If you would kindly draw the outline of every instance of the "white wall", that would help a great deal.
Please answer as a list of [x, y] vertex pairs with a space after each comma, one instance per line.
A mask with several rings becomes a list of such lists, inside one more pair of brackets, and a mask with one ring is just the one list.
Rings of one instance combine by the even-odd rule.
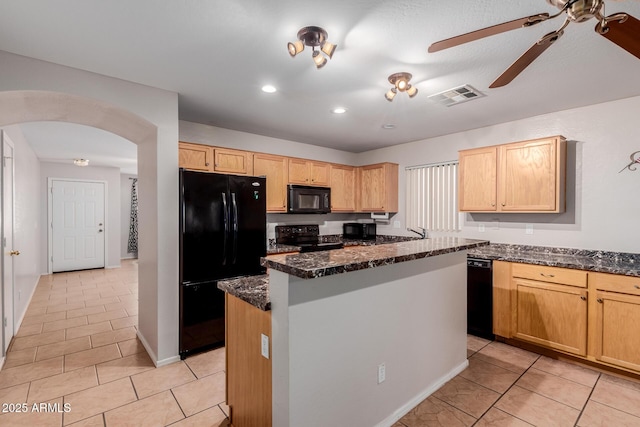
[[[105, 231], [106, 235], [105, 266], [109, 268], [120, 267], [120, 236], [121, 232], [120, 185], [120, 170], [116, 168], [95, 166], [79, 167], [71, 164], [48, 162], [40, 162], [40, 190], [42, 205], [40, 210], [42, 224], [48, 224], [48, 203], [49, 199], [48, 178], [64, 178], [77, 180], [100, 181], [106, 181], [105, 204]], [[43, 244], [42, 253], [41, 274], [48, 274], [48, 244]], [[42, 242], [48, 242], [48, 227], [42, 227], [40, 237]]]
[[181, 141], [204, 144], [279, 155], [304, 158], [350, 165], [355, 165], [359, 154], [286, 140], [205, 125], [180, 120], [179, 125], [179, 136]]
[[[640, 180], [640, 170], [619, 172], [628, 162], [631, 153], [640, 150], [640, 121], [637, 116], [640, 109], [640, 96], [558, 112], [482, 128], [362, 153], [358, 158], [359, 165], [387, 161], [400, 163], [399, 192], [399, 212], [393, 219], [401, 221], [404, 230], [405, 193], [404, 168], [408, 166], [446, 161], [456, 159], [458, 150], [506, 143], [560, 134], [568, 139], [567, 184], [567, 212], [560, 214], [465, 214], [461, 237], [488, 239], [494, 242], [630, 252], [640, 252], [640, 242], [637, 238], [638, 216], [640, 212], [640, 197], [637, 197]], [[534, 235], [525, 234], [526, 224], [533, 224]], [[480, 223], [486, 224], [484, 233], [477, 231]], [[450, 107], [451, 114], [455, 114], [456, 107]]]
[[130, 222], [131, 198], [131, 194], [132, 178], [136, 178], [136, 175], [121, 174], [120, 177], [120, 251], [120, 259], [126, 259], [135, 258], [136, 254], [128, 252], [128, 242]]
[[139, 288], [139, 325], [138, 334], [156, 364], [165, 364], [177, 359], [178, 355], [178, 163], [178, 94], [114, 78], [0, 51], [2, 74], [0, 81], [0, 126], [15, 124], [28, 120], [49, 120], [68, 121], [92, 126], [116, 133], [138, 144], [138, 173], [140, 185], [139, 213], [140, 217]]
[[14, 225], [14, 248], [20, 251], [20, 256], [14, 257], [14, 326], [18, 326], [26, 311], [29, 300], [37, 284], [41, 271], [41, 248], [40, 231], [46, 228], [41, 224], [40, 211], [41, 207], [39, 161], [35, 154], [26, 141], [19, 127], [16, 125], [4, 127], [6, 134], [14, 144]]

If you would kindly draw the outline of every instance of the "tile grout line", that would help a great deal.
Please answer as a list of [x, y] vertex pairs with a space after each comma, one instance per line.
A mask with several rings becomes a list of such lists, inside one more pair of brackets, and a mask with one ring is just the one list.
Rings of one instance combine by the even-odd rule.
[[587, 405], [591, 399], [591, 397], [593, 394], [597, 385], [600, 380], [602, 374], [598, 372], [598, 377], [595, 382], [581, 410], [580, 411], [575, 423], [574, 422], [574, 426], [578, 426], [578, 424], [582, 416]]

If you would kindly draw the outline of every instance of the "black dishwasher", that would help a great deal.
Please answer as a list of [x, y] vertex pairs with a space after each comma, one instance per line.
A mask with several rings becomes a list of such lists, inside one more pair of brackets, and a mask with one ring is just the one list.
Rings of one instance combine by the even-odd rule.
[[493, 340], [495, 338], [492, 327], [493, 323], [492, 316], [493, 303], [492, 292], [492, 260], [473, 258], [467, 258], [467, 331], [469, 334]]

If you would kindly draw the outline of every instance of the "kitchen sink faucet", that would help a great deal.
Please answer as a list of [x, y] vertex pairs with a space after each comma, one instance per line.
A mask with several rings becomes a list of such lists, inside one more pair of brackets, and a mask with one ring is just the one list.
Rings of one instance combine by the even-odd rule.
[[408, 231], [418, 234], [422, 239], [426, 239], [427, 237], [427, 233], [426, 229], [422, 227], [417, 227], [422, 231], [418, 231], [416, 230], [411, 228], [407, 228], [407, 232]]

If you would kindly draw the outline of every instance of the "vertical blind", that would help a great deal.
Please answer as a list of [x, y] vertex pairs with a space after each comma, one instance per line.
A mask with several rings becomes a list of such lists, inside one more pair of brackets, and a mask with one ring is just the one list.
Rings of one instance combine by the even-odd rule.
[[457, 183], [458, 161], [410, 167], [406, 167], [406, 215], [407, 227], [413, 228], [422, 227], [430, 231], [438, 231], [447, 232], [460, 230], [460, 224], [458, 210], [458, 192]]

